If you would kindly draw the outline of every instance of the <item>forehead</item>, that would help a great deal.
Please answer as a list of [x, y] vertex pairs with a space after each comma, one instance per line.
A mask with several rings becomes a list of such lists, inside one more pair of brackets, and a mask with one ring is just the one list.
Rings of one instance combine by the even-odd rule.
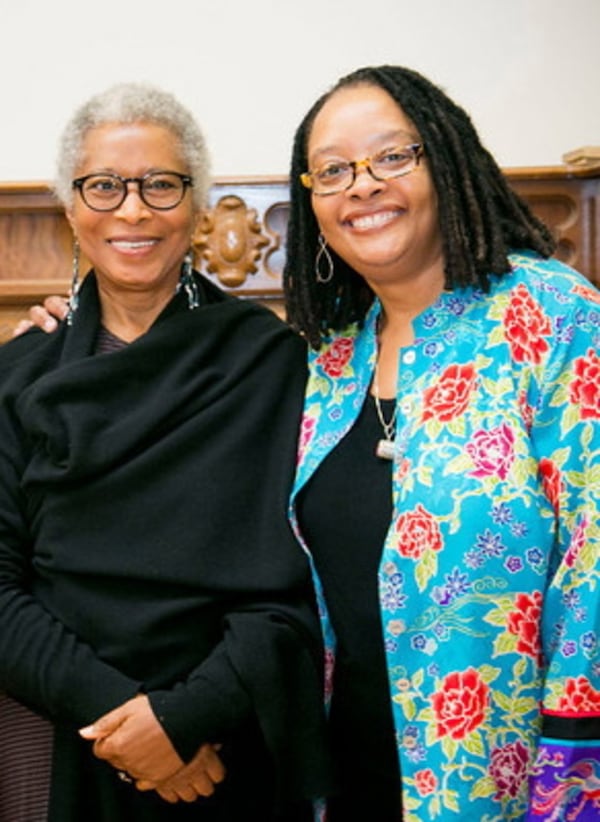
[[342, 88], [333, 93], [316, 116], [311, 129], [308, 141], [308, 154], [310, 159], [329, 152], [367, 152], [380, 144], [382, 140], [392, 139], [413, 141], [418, 139], [418, 134], [412, 122], [391, 96], [384, 90], [377, 86], [363, 85]]
[[89, 129], [83, 137], [78, 168], [82, 173], [91, 169], [122, 170], [128, 173], [136, 173], [153, 168], [167, 168], [171, 170], [184, 170], [177, 136], [167, 127], [152, 123], [137, 122], [135, 123], [108, 123]]

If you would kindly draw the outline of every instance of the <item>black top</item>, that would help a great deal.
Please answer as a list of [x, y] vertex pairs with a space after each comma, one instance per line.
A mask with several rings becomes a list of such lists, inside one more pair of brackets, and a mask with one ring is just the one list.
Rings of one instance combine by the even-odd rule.
[[[0, 688], [52, 719], [57, 731], [51, 819], [62, 822], [179, 819], [195, 810], [155, 800], [122, 784], [75, 731], [141, 691], [147, 692], [156, 714], [181, 756], [187, 760], [204, 741], [222, 742], [229, 773], [204, 819], [237, 819], [231, 803], [238, 802], [251, 819], [252, 795], [267, 797], [256, 818], [269, 819], [268, 795], [276, 784], [289, 794], [321, 794], [326, 771], [322, 746], [321, 642], [310, 596], [307, 565], [294, 540], [286, 516], [305, 377], [305, 346], [271, 311], [231, 297], [198, 277], [204, 304], [190, 312], [184, 293], [175, 296], [148, 332], [119, 351], [92, 356], [101, 317], [93, 272], [85, 278], [73, 324], [47, 336], [35, 329], [0, 348]], [[265, 780], [267, 747], [276, 773]]]
[[[376, 443], [383, 435], [372, 397], [368, 397], [356, 424], [322, 463], [300, 495], [297, 503], [301, 529], [312, 552], [321, 581], [338, 644], [331, 715], [331, 723], [335, 756], [340, 765], [340, 798], [332, 804], [332, 820], [376, 819], [380, 822], [396, 822], [399, 818], [399, 779], [378, 597], [378, 570], [383, 544], [392, 514], [391, 481], [392, 462], [375, 456]], [[383, 400], [382, 405], [385, 419], [391, 418], [395, 400]]]

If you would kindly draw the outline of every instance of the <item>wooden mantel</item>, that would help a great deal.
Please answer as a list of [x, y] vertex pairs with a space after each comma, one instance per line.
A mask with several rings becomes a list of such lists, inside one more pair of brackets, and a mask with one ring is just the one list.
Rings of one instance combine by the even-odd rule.
[[[287, 177], [218, 178], [211, 189], [210, 208], [200, 225], [194, 240], [198, 268], [223, 288], [246, 298], [258, 299], [283, 315], [281, 275], [285, 253], [285, 238], [289, 207]], [[8, 339], [17, 320], [25, 316], [28, 307], [50, 293], [65, 293], [70, 279], [72, 236], [63, 212], [45, 181], [0, 182], [0, 342]], [[509, 168], [503, 170], [511, 184], [553, 231], [558, 241], [557, 257], [575, 267], [600, 287], [600, 167], [555, 166], [551, 167]]]

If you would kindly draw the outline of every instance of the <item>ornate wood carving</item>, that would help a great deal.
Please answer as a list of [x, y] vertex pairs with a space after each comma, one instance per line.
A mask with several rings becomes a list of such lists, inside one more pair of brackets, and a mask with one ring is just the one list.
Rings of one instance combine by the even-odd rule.
[[[194, 240], [199, 270], [227, 291], [262, 302], [283, 316], [281, 278], [285, 256], [286, 231], [289, 211], [287, 178], [283, 177], [260, 177], [256, 178], [219, 178], [212, 188], [208, 211], [200, 225]], [[18, 319], [24, 317], [29, 306], [52, 293], [65, 293], [69, 286], [72, 242], [70, 229], [61, 208], [44, 182], [0, 183], [0, 342], [8, 338]], [[504, 169], [509, 182], [554, 232], [558, 242], [557, 256], [581, 271], [600, 286], [600, 168], [553, 167]]]
[[261, 255], [261, 249], [269, 244], [269, 238], [262, 234], [255, 209], [249, 209], [244, 201], [237, 195], [229, 194], [220, 198], [214, 207], [205, 213], [194, 238], [193, 246], [199, 253], [200, 259], [206, 261], [206, 271], [216, 275], [220, 283], [224, 286], [232, 288], [242, 285], [249, 274], [254, 274], [258, 269], [257, 262]]

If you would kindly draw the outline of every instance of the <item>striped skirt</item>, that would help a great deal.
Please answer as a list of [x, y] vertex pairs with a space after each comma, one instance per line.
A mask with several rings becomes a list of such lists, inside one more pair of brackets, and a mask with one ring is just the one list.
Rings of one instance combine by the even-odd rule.
[[51, 723], [34, 713], [0, 691], [0, 820], [8, 822], [46, 822], [47, 816], [52, 754], [53, 729]]

